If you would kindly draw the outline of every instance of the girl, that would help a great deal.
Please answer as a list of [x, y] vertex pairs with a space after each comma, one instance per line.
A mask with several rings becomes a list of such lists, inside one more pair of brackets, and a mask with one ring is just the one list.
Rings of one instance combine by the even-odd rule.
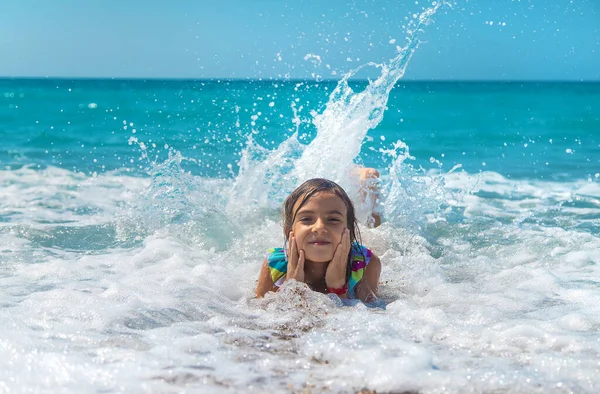
[[[377, 289], [381, 268], [380, 259], [368, 249], [359, 243], [360, 235], [353, 205], [346, 192], [337, 184], [329, 180], [316, 178], [306, 181], [288, 196], [283, 205], [283, 220], [284, 234], [287, 244], [287, 250], [280, 248], [271, 248], [262, 266], [255, 295], [262, 298], [267, 291], [277, 291], [284, 282], [291, 279], [306, 283], [312, 290], [323, 293], [335, 293], [341, 298], [355, 298], [367, 303], [377, 300]], [[374, 173], [366, 176], [376, 178]], [[366, 175], [361, 173], [361, 179]]]

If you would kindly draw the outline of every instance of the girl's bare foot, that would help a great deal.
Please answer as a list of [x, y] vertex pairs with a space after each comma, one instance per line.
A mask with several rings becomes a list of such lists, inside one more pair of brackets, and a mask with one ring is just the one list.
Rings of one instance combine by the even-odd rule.
[[360, 188], [360, 195], [364, 203], [368, 205], [371, 213], [370, 217], [367, 221], [367, 225], [372, 228], [377, 227], [381, 224], [381, 214], [375, 209], [379, 201], [380, 196], [379, 193], [379, 172], [373, 168], [365, 168], [361, 167], [356, 169], [359, 178]]

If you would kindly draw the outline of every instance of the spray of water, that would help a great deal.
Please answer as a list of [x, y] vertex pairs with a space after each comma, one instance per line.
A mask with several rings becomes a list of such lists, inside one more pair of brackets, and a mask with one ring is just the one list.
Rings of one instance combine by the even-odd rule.
[[[217, 223], [230, 234], [240, 230], [244, 233], [266, 217], [277, 221], [277, 210], [283, 200], [294, 188], [307, 179], [317, 177], [332, 179], [344, 187], [355, 201], [359, 202], [360, 189], [354, 172], [366, 134], [382, 121], [391, 90], [405, 72], [407, 65], [419, 43], [418, 36], [442, 4], [435, 4], [410, 22], [405, 47], [398, 47], [398, 55], [383, 64], [367, 63], [349, 72], [338, 82], [330, 97], [323, 113], [313, 113], [312, 122], [316, 129], [316, 137], [307, 144], [300, 142], [298, 136], [302, 124], [293, 102], [295, 133], [273, 150], [262, 147], [250, 135], [239, 159], [239, 172], [232, 182], [222, 182], [217, 185], [205, 180], [200, 184], [180, 167], [185, 158], [173, 150], [168, 160], [161, 164], [151, 161], [145, 144], [134, 139], [129, 141], [140, 146], [142, 162], [147, 162], [152, 181], [151, 185], [139, 199], [141, 208], [132, 211], [143, 212], [142, 217], [129, 218], [134, 228], [128, 233], [146, 234], [175, 225], [190, 223]], [[404, 161], [411, 159], [406, 145], [399, 140], [390, 151], [381, 154], [392, 154], [394, 159], [389, 168], [383, 170], [381, 186], [381, 208], [390, 226], [406, 228], [409, 224], [423, 220], [425, 213], [436, 209], [439, 201], [440, 180], [423, 179], [423, 171], [416, 170]], [[374, 67], [380, 71], [379, 77], [369, 82], [363, 91], [355, 92], [348, 82], [365, 67]], [[366, 204], [357, 203], [357, 215], [362, 221], [367, 220], [374, 201], [366, 201]], [[220, 233], [213, 228], [194, 228], [193, 231], [203, 234]]]
[[[330, 96], [326, 109], [323, 113], [315, 115], [313, 122], [317, 129], [317, 136], [306, 148], [295, 166], [295, 174], [300, 180], [309, 177], [323, 177], [344, 183], [348, 174], [348, 168], [359, 154], [364, 139], [368, 131], [376, 127], [381, 121], [386, 110], [390, 92], [394, 86], [404, 74], [409, 61], [419, 43], [418, 36], [424, 26], [429, 22], [440, 5], [436, 5], [421, 14], [414, 28], [410, 32], [407, 38], [407, 44], [404, 48], [400, 48], [396, 57], [383, 64], [369, 63], [347, 73], [340, 81]], [[348, 81], [362, 69], [371, 66], [381, 69], [380, 77], [369, 83], [363, 92], [356, 92], [349, 86]]]
[[[349, 72], [341, 79], [330, 96], [325, 109], [322, 113], [313, 113], [312, 122], [316, 128], [316, 137], [306, 146], [297, 139], [299, 123], [295, 121], [297, 132], [273, 151], [265, 150], [250, 139], [240, 159], [240, 171], [230, 192], [231, 197], [227, 212], [238, 215], [241, 206], [250, 207], [249, 212], [277, 207], [286, 195], [300, 183], [309, 178], [321, 177], [333, 180], [342, 185], [355, 199], [359, 192], [359, 186], [353, 173], [364, 140], [369, 130], [374, 129], [382, 121], [391, 89], [404, 74], [408, 63], [419, 43], [418, 35], [443, 3], [435, 3], [410, 23], [406, 46], [398, 49], [398, 54], [384, 64], [368, 63]], [[420, 183], [421, 187], [407, 187], [407, 182], [414, 184], [415, 171], [403, 162], [410, 158], [407, 147], [400, 141], [396, 148], [405, 150], [407, 154], [395, 154], [396, 159], [386, 171], [391, 176], [386, 184], [382, 184], [383, 196], [392, 197], [384, 207], [388, 217], [406, 216], [407, 210], [397, 207], [396, 202], [415, 203], [405, 197], [412, 192], [418, 194], [411, 197], [415, 200], [425, 197], [430, 183]], [[363, 91], [356, 92], [349, 86], [349, 80], [365, 67], [374, 67], [380, 70], [380, 76], [369, 83]], [[411, 216], [422, 216], [424, 211], [432, 209], [434, 204], [426, 204]], [[366, 216], [360, 206], [358, 210], [359, 217]], [[407, 170], [411, 176], [401, 174]], [[406, 207], [406, 203], [399, 206]]]

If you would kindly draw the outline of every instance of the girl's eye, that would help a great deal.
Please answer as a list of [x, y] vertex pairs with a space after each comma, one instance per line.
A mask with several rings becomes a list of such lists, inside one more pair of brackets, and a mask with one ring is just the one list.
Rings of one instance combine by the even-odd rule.
[[300, 217], [300, 222], [306, 223], [304, 222], [310, 222], [311, 220], [311, 218], [309, 217], [302, 217], [301, 219]]
[[330, 218], [329, 221], [332, 222], [339, 222], [341, 221], [337, 218]]

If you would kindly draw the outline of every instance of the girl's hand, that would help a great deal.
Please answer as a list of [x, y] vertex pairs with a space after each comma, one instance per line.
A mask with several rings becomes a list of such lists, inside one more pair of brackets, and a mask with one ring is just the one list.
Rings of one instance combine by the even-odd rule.
[[350, 240], [349, 229], [345, 228], [342, 237], [342, 238], [336, 249], [332, 260], [327, 267], [325, 279], [327, 287], [339, 289], [345, 285], [346, 281], [347, 260], [350, 249]]
[[303, 250], [298, 251], [296, 241], [293, 232], [290, 232], [288, 243], [288, 256], [287, 271], [286, 280], [294, 279], [300, 282], [304, 282], [305, 277], [304, 272], [304, 266], [305, 258]]

